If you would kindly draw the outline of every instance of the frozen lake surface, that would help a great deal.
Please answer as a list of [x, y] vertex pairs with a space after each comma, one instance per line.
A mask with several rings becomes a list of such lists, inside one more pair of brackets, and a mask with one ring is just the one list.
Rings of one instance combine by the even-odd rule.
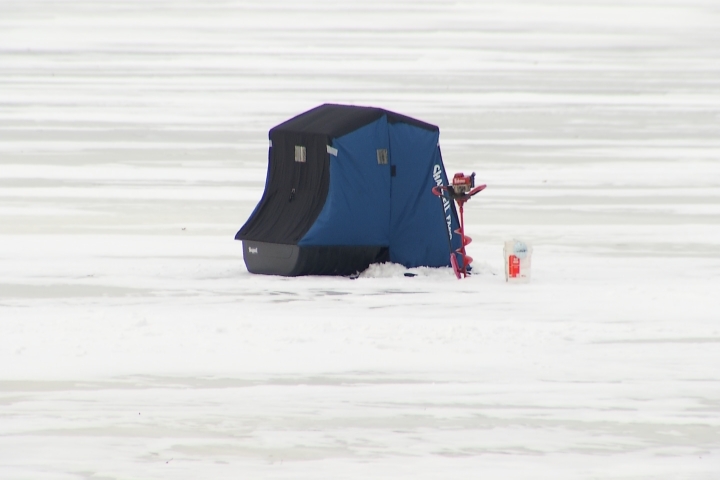
[[[550, 2], [308, 1], [0, 1], [0, 479], [471, 478], [494, 479], [720, 479], [720, 5], [715, 1]], [[232, 239], [263, 193], [269, 127], [324, 102], [379, 106], [438, 124], [447, 173], [474, 171], [490, 187], [465, 207], [477, 274], [458, 282], [449, 269], [416, 269], [412, 279], [397, 265], [376, 266], [357, 279], [308, 277], [293, 279], [250, 275], [243, 266], [241, 244]], [[516, 236], [534, 243], [532, 283], [508, 286], [503, 279], [502, 241]]]

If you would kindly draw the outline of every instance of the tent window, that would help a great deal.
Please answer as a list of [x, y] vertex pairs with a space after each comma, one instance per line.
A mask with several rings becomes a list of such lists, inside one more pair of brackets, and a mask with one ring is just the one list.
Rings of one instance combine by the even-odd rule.
[[384, 165], [388, 164], [388, 150], [386, 149], [377, 149], [377, 161], [379, 165]]
[[297, 146], [296, 144], [295, 149], [295, 162], [305, 163], [306, 161], [306, 147], [304, 146]]

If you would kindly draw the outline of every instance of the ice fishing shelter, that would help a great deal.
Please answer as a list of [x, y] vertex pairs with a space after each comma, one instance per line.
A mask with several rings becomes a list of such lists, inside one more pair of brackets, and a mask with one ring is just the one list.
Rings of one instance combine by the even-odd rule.
[[290, 276], [303, 275], [348, 275], [365, 269], [372, 263], [390, 261], [409, 267], [426, 266], [450, 266], [450, 244], [453, 251], [460, 246], [459, 236], [453, 232], [457, 227], [457, 215], [451, 202], [443, 203], [430, 192], [433, 186], [448, 183], [439, 147], [439, 130], [436, 126], [380, 108], [324, 104], [290, 119], [271, 129], [267, 177], [263, 196], [244, 226], [237, 232], [235, 239], [243, 241], [244, 259], [249, 272]]

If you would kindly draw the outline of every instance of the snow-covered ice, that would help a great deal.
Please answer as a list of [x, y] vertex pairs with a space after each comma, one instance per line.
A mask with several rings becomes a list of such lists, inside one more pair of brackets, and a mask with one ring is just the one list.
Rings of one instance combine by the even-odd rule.
[[[714, 0], [650, 2], [418, 1], [278, 2], [133, 0], [101, 1], [0, 1], [0, 479], [240, 478], [713, 479], [720, 478], [720, 27], [720, 9]], [[474, 171], [489, 187], [465, 207], [476, 275], [458, 282], [449, 269], [405, 269], [396, 265], [376, 265], [356, 278], [281, 278], [248, 274], [235, 235], [263, 193], [269, 127], [324, 101], [380, 106], [438, 124], [447, 171]], [[516, 286], [504, 283], [501, 242], [517, 236], [534, 244], [532, 282]]]

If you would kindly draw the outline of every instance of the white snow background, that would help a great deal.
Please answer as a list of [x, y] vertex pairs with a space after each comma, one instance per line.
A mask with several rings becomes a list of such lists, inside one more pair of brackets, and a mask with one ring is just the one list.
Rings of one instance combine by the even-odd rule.
[[[0, 479], [554, 479], [720, 479], [720, 5], [716, 0], [618, 1], [233, 1], [147, 0], [99, 1], [1, 0], [0, 5]], [[439, 125], [447, 173], [474, 171], [489, 187], [466, 206], [477, 275], [458, 282], [449, 269], [418, 269], [411, 279], [400, 266], [375, 266], [358, 278], [285, 278], [247, 274], [235, 235], [263, 193], [269, 127], [324, 102], [380, 106]], [[504, 283], [501, 242], [515, 236], [534, 243], [532, 282], [524, 286]]]

